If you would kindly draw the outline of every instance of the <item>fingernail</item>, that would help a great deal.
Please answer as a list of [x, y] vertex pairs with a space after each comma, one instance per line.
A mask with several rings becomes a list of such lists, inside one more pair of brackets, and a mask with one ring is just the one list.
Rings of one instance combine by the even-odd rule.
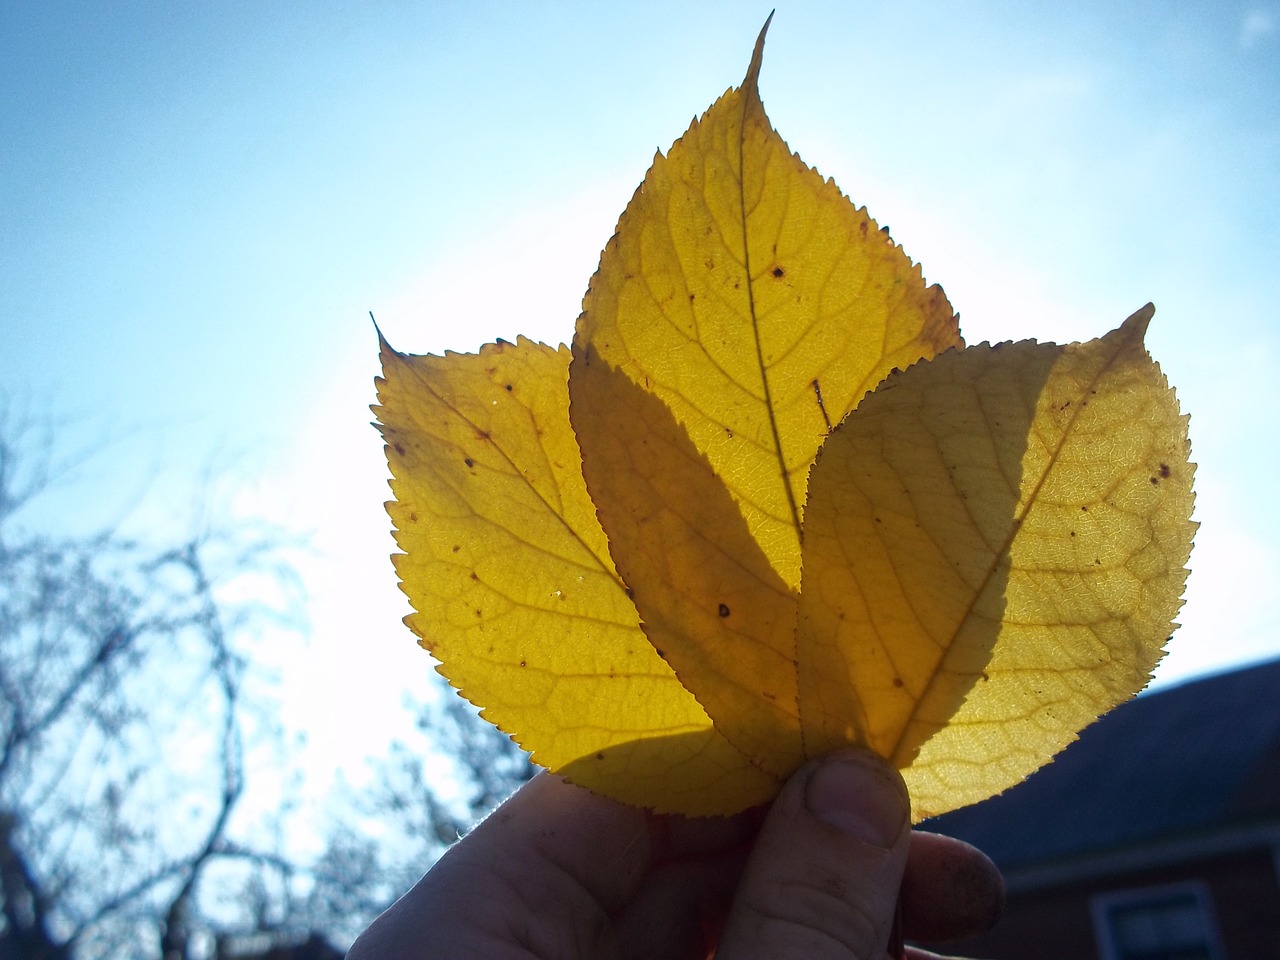
[[908, 801], [900, 779], [880, 761], [872, 756], [849, 753], [828, 757], [812, 775], [806, 788], [806, 807], [816, 818], [831, 828], [863, 842], [886, 849], [896, 844], [909, 816]]

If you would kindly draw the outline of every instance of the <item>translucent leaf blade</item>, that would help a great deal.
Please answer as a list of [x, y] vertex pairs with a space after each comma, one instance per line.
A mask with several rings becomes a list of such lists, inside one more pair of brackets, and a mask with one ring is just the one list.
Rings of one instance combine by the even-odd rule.
[[795, 155], [768, 122], [757, 87], [763, 44], [762, 32], [743, 86], [726, 92], [663, 156], [659, 154], [620, 220], [586, 296], [575, 342], [590, 346], [606, 362], [663, 399], [737, 501], [750, 530], [789, 587], [799, 585], [799, 532], [809, 467], [828, 430], [890, 371], [961, 343], [955, 316], [940, 288], [925, 285], [920, 270], [867, 215]]
[[798, 641], [802, 714], [807, 749], [817, 753], [848, 742], [866, 743], [903, 766], [918, 817], [933, 815], [1002, 791], [1044, 763], [1089, 722], [1145, 686], [1180, 605], [1193, 529], [1186, 421], [1141, 340], [1150, 311], [1145, 309], [1103, 339], [1065, 347], [1027, 343], [977, 347], [939, 357], [888, 381], [835, 431], [814, 469], [806, 524], [805, 567]]
[[1042, 394], [1023, 465], [1024, 495], [1020, 533], [1011, 546], [1005, 618], [986, 673], [946, 728], [925, 743], [906, 778], [925, 816], [971, 803], [1020, 781], [1077, 737], [1079, 730], [1146, 686], [1173, 630], [1185, 587], [1195, 523], [1190, 519], [1194, 500], [1188, 422], [1162, 372], [1143, 347], [1142, 337], [1153, 311], [1149, 305], [1101, 340], [1065, 347]]
[[523, 340], [486, 346], [479, 354], [407, 358], [384, 345], [378, 412], [393, 477], [394, 501], [388, 505], [402, 553], [394, 559], [404, 589], [416, 611], [407, 621], [450, 681], [492, 721], [518, 738], [537, 762], [554, 770], [572, 766], [577, 782], [632, 802], [667, 809], [674, 802], [725, 804], [722, 794], [767, 797], [773, 783], [742, 762], [642, 634], [635, 610], [615, 572], [581, 476], [579, 453], [568, 419], [566, 383], [569, 353]]

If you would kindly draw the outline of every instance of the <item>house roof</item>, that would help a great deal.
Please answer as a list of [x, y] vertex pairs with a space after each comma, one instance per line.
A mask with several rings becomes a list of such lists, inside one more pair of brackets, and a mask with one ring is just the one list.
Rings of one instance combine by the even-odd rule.
[[1088, 728], [1050, 764], [1004, 794], [925, 822], [923, 828], [956, 836], [981, 848], [1003, 868], [1027, 865], [1226, 827], [1280, 819], [1280, 659], [1144, 695], [1125, 703]]

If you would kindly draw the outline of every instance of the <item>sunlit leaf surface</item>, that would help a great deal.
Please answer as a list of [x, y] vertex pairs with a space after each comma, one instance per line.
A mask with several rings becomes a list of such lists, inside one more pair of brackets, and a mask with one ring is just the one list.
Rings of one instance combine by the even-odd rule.
[[637, 614], [616, 574], [583, 482], [578, 447], [568, 421], [568, 351], [523, 341], [488, 345], [477, 355], [407, 358], [383, 344], [378, 413], [392, 470], [394, 501], [388, 505], [401, 551], [395, 567], [417, 612], [407, 622], [465, 697], [484, 707], [484, 714], [533, 752], [535, 761], [558, 770], [584, 757], [579, 780], [604, 792], [622, 792], [649, 806], [670, 805], [672, 793], [682, 793], [711, 808], [769, 796], [775, 781], [744, 764], [639, 629]]
[[631, 803], [691, 814], [728, 813], [765, 801], [803, 760], [851, 743], [875, 749], [904, 771], [918, 819], [1003, 791], [1048, 760], [1087, 724], [1146, 685], [1180, 605], [1194, 524], [1186, 417], [1142, 343], [1150, 306], [1098, 341], [1064, 346], [1031, 342], [963, 348], [952, 307], [884, 231], [792, 153], [768, 123], [757, 89], [763, 33], [742, 88], [728, 91], [652, 167], [622, 217], [589, 287], [572, 349], [497, 342], [472, 355], [405, 357], [384, 344], [378, 413], [393, 477], [398, 574], [416, 612], [407, 620], [452, 683], [544, 765], [588, 787]]

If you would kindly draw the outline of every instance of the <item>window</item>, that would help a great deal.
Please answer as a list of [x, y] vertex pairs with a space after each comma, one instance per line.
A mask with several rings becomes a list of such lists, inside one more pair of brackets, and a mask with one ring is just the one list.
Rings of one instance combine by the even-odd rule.
[[1093, 899], [1092, 906], [1095, 933], [1103, 960], [1219, 960], [1223, 957], [1208, 891], [1202, 883], [1189, 882], [1099, 895]]

